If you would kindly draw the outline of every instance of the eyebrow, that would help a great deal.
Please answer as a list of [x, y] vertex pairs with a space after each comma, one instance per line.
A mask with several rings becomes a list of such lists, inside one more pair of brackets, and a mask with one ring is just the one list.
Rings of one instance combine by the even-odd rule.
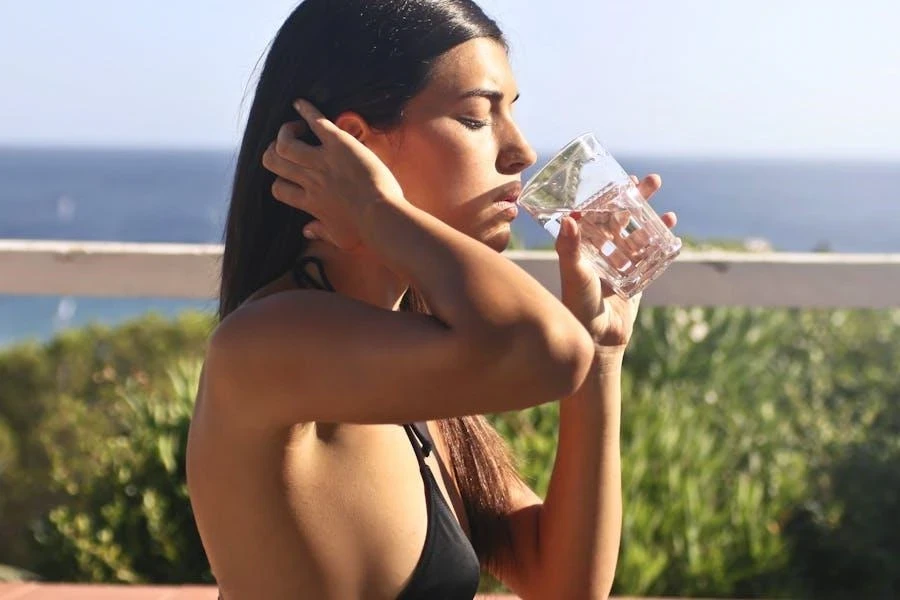
[[[464, 93], [460, 96], [460, 100], [475, 97], [483, 97], [495, 102], [501, 102], [505, 96], [501, 91], [482, 88], [475, 88]], [[515, 97], [512, 101], [512, 103], [516, 102], [521, 95], [517, 93]]]

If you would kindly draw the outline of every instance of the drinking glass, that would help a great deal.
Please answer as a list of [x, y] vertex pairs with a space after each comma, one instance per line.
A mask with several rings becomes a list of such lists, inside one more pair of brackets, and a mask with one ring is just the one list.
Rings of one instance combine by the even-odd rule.
[[682, 242], [669, 230], [643, 197], [632, 180], [592, 133], [587, 133], [570, 142], [530, 179], [519, 198], [519, 204], [555, 238], [558, 234], [562, 218], [567, 214], [578, 221], [582, 237], [581, 248], [600, 277], [620, 296], [630, 298], [642, 291], [668, 267], [680, 253]]

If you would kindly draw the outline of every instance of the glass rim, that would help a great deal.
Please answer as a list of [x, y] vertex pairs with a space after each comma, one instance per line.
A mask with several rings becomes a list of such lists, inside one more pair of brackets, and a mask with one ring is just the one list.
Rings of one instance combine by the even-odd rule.
[[587, 131], [572, 139], [561, 148], [540, 168], [530, 177], [524, 186], [520, 195], [523, 196], [534, 186], [538, 177], [542, 174], [558, 159], [571, 148], [589, 138], [593, 138], [596, 143], [602, 147], [602, 144], [597, 138], [593, 131]]

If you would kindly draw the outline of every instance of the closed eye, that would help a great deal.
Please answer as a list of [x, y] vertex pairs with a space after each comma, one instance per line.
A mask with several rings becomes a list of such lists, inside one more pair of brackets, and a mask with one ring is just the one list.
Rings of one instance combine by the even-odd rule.
[[460, 117], [458, 120], [459, 122], [469, 129], [474, 130], [478, 130], [490, 125], [490, 121], [474, 119], [466, 117]]

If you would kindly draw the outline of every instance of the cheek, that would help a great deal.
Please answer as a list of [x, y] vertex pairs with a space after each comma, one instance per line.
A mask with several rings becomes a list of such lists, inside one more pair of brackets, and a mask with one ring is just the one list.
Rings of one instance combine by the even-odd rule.
[[410, 202], [454, 226], [463, 225], [454, 221], [465, 218], [466, 206], [482, 194], [490, 183], [491, 155], [485, 151], [488, 144], [478, 144], [470, 133], [470, 139], [435, 128], [408, 137], [398, 157], [397, 167], [394, 171]]

